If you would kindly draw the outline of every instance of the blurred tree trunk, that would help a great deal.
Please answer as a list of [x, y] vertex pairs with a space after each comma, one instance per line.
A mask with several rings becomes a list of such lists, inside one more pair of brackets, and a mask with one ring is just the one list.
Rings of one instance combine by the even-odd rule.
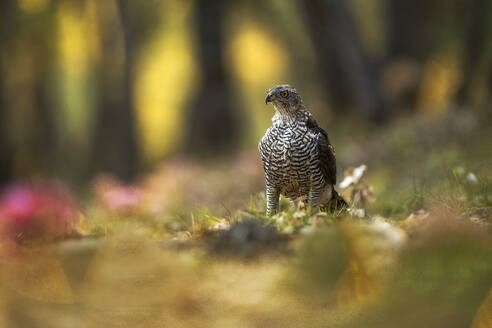
[[349, 105], [353, 102], [361, 109], [364, 115], [373, 120], [378, 121], [385, 118], [385, 108], [376, 73], [364, 51], [352, 13], [347, 3], [343, 0], [309, 0], [301, 1], [306, 15], [306, 22], [312, 38], [315, 50], [317, 54], [319, 67], [324, 79], [327, 90], [335, 109]]
[[[33, 57], [35, 62], [33, 81], [33, 115], [35, 119], [35, 124], [32, 128], [32, 146], [31, 154], [33, 163], [36, 163], [36, 168], [42, 175], [51, 175], [57, 173], [58, 163], [57, 153], [58, 141], [58, 128], [55, 120], [56, 108], [55, 94], [52, 89], [54, 83], [53, 78], [57, 52], [54, 40], [56, 37], [56, 18], [57, 1], [52, 1], [44, 13], [45, 22], [42, 29], [30, 31], [31, 35], [29, 41], [35, 44]], [[33, 40], [39, 40], [38, 44]]]
[[387, 45], [389, 57], [405, 56], [413, 58], [420, 62], [425, 62], [434, 45], [434, 36], [431, 32], [432, 28], [439, 16], [435, 14], [439, 11], [439, 1], [433, 0], [416, 0], [410, 1], [386, 0]]
[[[105, 172], [110, 173], [127, 182], [132, 181], [137, 175], [139, 155], [137, 145], [133, 90], [134, 72], [134, 38], [131, 26], [129, 26], [127, 4], [125, 0], [119, 0], [117, 3], [122, 26], [122, 33], [114, 26], [108, 26], [101, 38], [102, 48], [102, 61], [98, 70], [100, 86], [99, 85], [100, 99], [95, 136], [93, 161], [96, 172]], [[117, 63], [122, 54], [118, 50], [118, 40], [123, 36], [124, 46], [124, 63], [122, 72], [118, 72], [120, 68]], [[100, 19], [103, 23], [106, 18], [103, 14]]]
[[228, 77], [223, 58], [224, 48], [222, 25], [226, 1], [222, 0], [213, 1], [197, 0], [195, 4], [195, 29], [198, 36], [198, 58], [201, 70], [201, 81], [199, 89], [190, 104], [186, 129], [185, 142], [185, 150], [192, 154], [223, 154], [233, 150], [239, 141], [239, 123], [238, 112], [234, 106], [233, 96], [231, 88], [231, 83]]
[[417, 102], [422, 76], [422, 71], [425, 63], [433, 51], [437, 48], [436, 31], [435, 27], [440, 23], [443, 13], [447, 8], [438, 0], [419, 0], [409, 1], [387, 0], [384, 2], [386, 33], [386, 54], [385, 63], [387, 67], [394, 67], [393, 64], [411, 69], [412, 75], [407, 69], [407, 74], [415, 76], [407, 80], [404, 84], [399, 86], [400, 90], [400, 94], [394, 96], [396, 101], [393, 105], [399, 108], [414, 108]]
[[[23, 13], [15, 2], [6, 0], [0, 6], [0, 16], [2, 33], [0, 43], [1, 53], [15, 52], [8, 57], [15, 62], [9, 64], [18, 65], [15, 61], [16, 45], [25, 43], [25, 56], [29, 56], [33, 64], [26, 79], [28, 91], [23, 90], [18, 93], [6, 94], [4, 89], [6, 76], [5, 67], [0, 67], [0, 88], [2, 93], [0, 97], [0, 141], [1, 181], [18, 177], [28, 177], [34, 175], [49, 175], [56, 172], [57, 128], [55, 121], [55, 95], [51, 89], [54, 63], [56, 59], [56, 52], [54, 38], [56, 38], [56, 23], [55, 16], [58, 2], [54, 0], [45, 8], [35, 13]], [[17, 141], [16, 146], [23, 149], [13, 149], [13, 145], [9, 144], [7, 134], [12, 132], [7, 121], [12, 116], [26, 125], [18, 135], [23, 135], [21, 143]], [[6, 101], [5, 97], [18, 97], [33, 96], [24, 104], [27, 108], [7, 107], [16, 101]], [[25, 109], [30, 118], [19, 116], [17, 109]]]
[[[1, 57], [0, 58], [0, 187], [2, 186], [10, 180], [12, 175], [12, 158], [13, 156], [11, 148], [8, 141], [7, 127], [7, 123], [6, 106], [4, 98], [4, 75]], [[6, 3], [2, 2], [0, 5], [0, 21], [5, 22], [3, 15], [7, 15], [10, 13], [4, 8]], [[2, 34], [2, 38], [0, 40], [0, 57], [3, 53], [4, 47], [4, 39]], [[4, 31], [4, 25], [0, 28]]]
[[491, 113], [492, 111], [492, 68], [489, 68], [488, 72], [485, 73], [484, 84], [485, 82], [485, 91], [486, 93], [484, 101], [486, 108], [488, 108], [489, 113]]
[[[50, 90], [50, 73], [48, 68], [37, 66], [42, 72], [37, 72], [34, 78], [34, 100], [33, 98], [35, 123], [31, 132], [32, 136], [31, 154], [33, 163], [36, 163], [35, 169], [40, 171], [42, 175], [50, 175], [56, 172], [57, 163], [55, 162], [57, 159], [56, 153], [57, 147], [57, 128], [54, 115], [55, 103]], [[44, 62], [38, 65], [50, 65]]]
[[[13, 156], [11, 148], [8, 141], [8, 137], [6, 129], [7, 125], [6, 118], [6, 111], [3, 93], [3, 72], [0, 68], [0, 187], [6, 183], [11, 179], [12, 175], [12, 158]], [[0, 43], [0, 54], [2, 50], [2, 45]]]
[[456, 96], [457, 103], [462, 106], [470, 101], [470, 89], [473, 85], [473, 81], [477, 74], [477, 69], [481, 66], [483, 57], [486, 52], [487, 42], [490, 38], [492, 33], [490, 29], [492, 27], [489, 22], [492, 20], [492, 6], [488, 0], [468, 0], [466, 7], [469, 16], [467, 21], [463, 57], [463, 61], [462, 80]]
[[18, 14], [17, 2], [13, 0], [2, 0], [0, 3], [0, 187], [11, 180], [13, 177], [13, 170], [12, 166], [13, 162], [13, 150], [9, 141], [8, 131], [7, 112], [4, 86], [5, 88], [5, 74], [3, 66], [3, 55], [8, 47], [9, 40], [12, 39], [14, 32], [14, 27]]

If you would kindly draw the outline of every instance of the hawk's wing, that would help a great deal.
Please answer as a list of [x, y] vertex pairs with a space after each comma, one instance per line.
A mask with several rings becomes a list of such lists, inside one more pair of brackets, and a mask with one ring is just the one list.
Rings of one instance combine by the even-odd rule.
[[329, 141], [327, 133], [322, 129], [312, 117], [309, 117], [306, 123], [307, 127], [316, 134], [317, 138], [317, 145], [319, 153], [320, 164], [321, 170], [324, 176], [326, 182], [332, 185], [336, 185], [336, 161], [334, 148], [332, 146]]

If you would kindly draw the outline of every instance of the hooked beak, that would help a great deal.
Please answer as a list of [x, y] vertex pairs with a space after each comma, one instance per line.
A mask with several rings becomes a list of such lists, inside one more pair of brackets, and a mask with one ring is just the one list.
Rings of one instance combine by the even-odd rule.
[[273, 98], [271, 93], [268, 93], [265, 99], [265, 104], [269, 104], [267, 103], [272, 102], [273, 99], [271, 98]]

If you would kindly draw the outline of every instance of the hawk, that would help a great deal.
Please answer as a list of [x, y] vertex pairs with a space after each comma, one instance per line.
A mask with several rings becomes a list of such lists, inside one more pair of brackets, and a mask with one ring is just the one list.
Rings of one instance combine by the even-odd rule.
[[267, 205], [267, 215], [274, 215], [278, 209], [279, 198], [280, 194], [294, 201], [307, 199], [312, 211], [317, 212], [320, 205], [334, 207], [341, 207], [347, 204], [334, 188], [336, 181], [336, 163], [334, 147], [330, 144], [327, 134], [317, 123], [311, 114], [304, 105], [300, 96], [294, 88], [289, 85], [278, 85], [270, 89], [267, 93], [265, 103], [272, 103], [275, 109], [275, 114], [272, 119], [272, 124], [259, 143], [259, 148], [265, 172]]

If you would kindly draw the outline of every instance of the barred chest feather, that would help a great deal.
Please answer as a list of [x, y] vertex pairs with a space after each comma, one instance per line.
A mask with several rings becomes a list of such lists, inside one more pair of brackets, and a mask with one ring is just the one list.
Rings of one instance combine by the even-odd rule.
[[259, 143], [259, 150], [262, 158], [267, 180], [278, 188], [283, 195], [289, 198], [294, 199], [308, 195], [313, 178], [318, 179], [322, 176], [319, 166], [317, 142], [317, 135], [306, 126], [306, 120], [288, 120], [274, 119], [273, 123]]

